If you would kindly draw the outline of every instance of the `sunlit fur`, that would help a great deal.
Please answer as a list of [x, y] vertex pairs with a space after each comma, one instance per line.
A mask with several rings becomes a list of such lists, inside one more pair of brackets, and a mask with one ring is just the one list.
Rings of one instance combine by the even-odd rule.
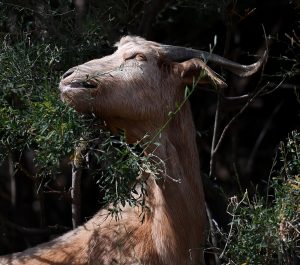
[[[145, 141], [152, 139], [156, 134], [155, 144], [150, 144], [145, 152], [146, 154], [152, 152], [165, 162], [166, 174], [161, 174], [159, 181], [149, 175], [147, 182], [148, 197], [147, 202], [150, 210], [146, 211], [146, 219], [141, 224], [140, 207], [132, 208], [126, 205], [123, 209], [122, 218], [118, 221], [109, 217], [106, 209], [100, 210], [95, 216], [82, 226], [52, 241], [13, 255], [0, 258], [0, 264], [4, 265], [77, 264], [105, 265], [120, 264], [182, 265], [189, 264], [203, 264], [203, 254], [206, 235], [206, 217], [199, 161], [195, 138], [196, 133], [188, 100], [161, 133], [157, 134], [169, 118], [169, 113], [174, 112], [184, 98], [185, 83], [192, 83], [197, 67], [201, 70], [203, 66], [198, 67], [197, 60], [180, 63], [168, 61], [164, 56], [164, 52], [158, 43], [150, 42], [138, 37], [126, 36], [117, 45], [117, 50], [111, 55], [75, 67], [60, 83], [62, 99], [68, 102], [79, 111], [85, 113], [93, 113], [105, 120], [112, 130], [124, 129], [128, 142], [135, 142], [148, 135]], [[95, 84], [97, 88], [72, 87], [72, 83], [89, 80]], [[192, 74], [188, 73], [192, 68]]]

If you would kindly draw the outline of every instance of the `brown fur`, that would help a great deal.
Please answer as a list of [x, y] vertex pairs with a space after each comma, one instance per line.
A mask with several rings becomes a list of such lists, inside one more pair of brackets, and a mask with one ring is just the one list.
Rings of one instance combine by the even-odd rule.
[[[198, 154], [195, 141], [196, 135], [189, 103], [188, 101], [153, 142], [159, 142], [159, 146], [150, 144], [145, 153], [152, 152], [165, 162], [166, 174], [162, 174], [160, 180], [156, 180], [150, 175], [147, 181], [149, 210], [142, 224], [140, 218], [141, 209], [124, 206], [122, 217], [118, 222], [110, 218], [106, 209], [101, 210], [90, 220], [82, 226], [50, 242], [36, 246], [23, 252], [0, 258], [0, 265], [30, 265], [47, 264], [51, 265], [84, 264], [96, 265], [127, 264], [175, 265], [196, 264], [203, 264], [203, 253], [206, 234], [206, 215]], [[125, 130], [128, 142], [136, 142], [148, 134], [146, 141], [153, 138], [169, 118], [168, 113], [176, 110], [176, 106], [184, 100], [184, 86], [198, 76], [202, 69], [207, 73], [205, 82], [212, 82], [220, 86], [226, 85], [199, 59], [190, 60], [182, 63], [169, 62], [163, 56], [163, 51], [158, 43], [147, 41], [141, 38], [128, 36], [121, 39], [115, 53], [97, 60], [93, 60], [70, 70], [61, 81], [60, 86], [63, 99], [71, 104], [79, 111], [85, 113], [94, 113], [105, 120], [110, 127]], [[80, 83], [88, 80], [94, 84], [97, 88], [88, 88], [80, 87]]]

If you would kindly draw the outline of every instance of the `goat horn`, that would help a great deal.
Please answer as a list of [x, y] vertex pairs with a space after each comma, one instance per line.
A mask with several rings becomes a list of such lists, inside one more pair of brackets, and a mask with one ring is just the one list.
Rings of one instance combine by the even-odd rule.
[[262, 57], [256, 62], [252, 64], [248, 65], [244, 65], [237, 63], [215, 54], [210, 53], [205, 51], [197, 50], [191, 48], [179, 47], [181, 46], [161, 45], [164, 51], [164, 55], [168, 58], [175, 61], [181, 61], [193, 58], [201, 58], [206, 62], [210, 62], [221, 66], [227, 69], [238, 76], [245, 77], [249, 76], [257, 72], [260, 68], [266, 61], [267, 57], [267, 52], [265, 51]]

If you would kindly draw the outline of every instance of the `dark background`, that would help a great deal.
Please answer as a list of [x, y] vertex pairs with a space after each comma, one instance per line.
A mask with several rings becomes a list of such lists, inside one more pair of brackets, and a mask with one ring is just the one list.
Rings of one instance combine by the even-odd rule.
[[[229, 220], [224, 215], [225, 205], [215, 188], [220, 186], [228, 197], [240, 193], [247, 189], [252, 193], [257, 192], [264, 193], [278, 145], [285, 139], [291, 131], [299, 129], [299, 103], [296, 96], [299, 91], [299, 56], [300, 46], [299, 13], [300, 2], [294, 1], [279, 0], [201, 1], [186, 0], [168, 1], [163, 0], [143, 1], [94, 1], [90, 0], [74, 1], [1, 1], [0, 6], [2, 17], [0, 27], [1, 39], [8, 33], [18, 39], [18, 34], [29, 34], [33, 40], [43, 39], [47, 43], [54, 43], [64, 49], [65, 53], [64, 61], [57, 65], [57, 74], [75, 65], [113, 52], [113, 45], [120, 37], [128, 34], [139, 35], [151, 40], [168, 44], [185, 46], [209, 51], [210, 47], [214, 47], [213, 52], [243, 64], [253, 63], [268, 45], [269, 56], [263, 72], [246, 79], [236, 77], [220, 69], [214, 69], [226, 78], [228, 86], [222, 93], [226, 96], [235, 97], [250, 93], [256, 89], [265, 86], [268, 93], [257, 98], [239, 117], [228, 130], [217, 154], [212, 180], [208, 180], [211, 142], [217, 98], [217, 94], [206, 88], [197, 88], [191, 99], [192, 107], [197, 130], [202, 173], [208, 184], [206, 197], [221, 224]], [[43, 195], [44, 215], [41, 219], [34, 182], [21, 173], [17, 173], [16, 178], [17, 195], [15, 205], [12, 205], [6, 191], [8, 179], [8, 161], [0, 169], [0, 253], [1, 254], [19, 251], [49, 239], [71, 228], [70, 200], [64, 194], [48, 193]], [[83, 184], [83, 221], [93, 215], [101, 205], [101, 195], [94, 179], [85, 172]], [[243, 101], [233, 102], [223, 101], [218, 134], [226, 124], [244, 105]], [[62, 172], [55, 185], [67, 193], [70, 186], [70, 165], [62, 163]], [[34, 171], [30, 151], [22, 155], [22, 162], [28, 170]]]

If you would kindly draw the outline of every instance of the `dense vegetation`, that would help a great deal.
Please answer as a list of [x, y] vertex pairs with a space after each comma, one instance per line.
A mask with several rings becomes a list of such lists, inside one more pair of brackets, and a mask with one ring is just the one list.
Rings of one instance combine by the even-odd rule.
[[[61, 101], [58, 88], [59, 80], [64, 71], [75, 65], [112, 52], [114, 42], [126, 34], [140, 35], [154, 41], [205, 49], [243, 63], [252, 63], [268, 44], [269, 58], [263, 72], [249, 79], [238, 78], [217, 68], [227, 81], [229, 87], [218, 95], [215, 90], [201, 87], [196, 89], [190, 99], [197, 129], [200, 155], [207, 199], [213, 218], [218, 224], [211, 222], [210, 252], [216, 253], [220, 262], [226, 264], [296, 264], [300, 259], [300, 184], [299, 86], [297, 80], [299, 73], [299, 2], [279, 0], [242, 1], [202, 1], [184, 0], [162, 1], [79, 1], [55, 0], [33, 1], [6, 0], [0, 3], [0, 254], [18, 251], [47, 240], [71, 228], [72, 224], [71, 210], [72, 168], [79, 158], [82, 193], [80, 223], [94, 214], [101, 205], [109, 203], [116, 206], [118, 202], [144, 205], [143, 198], [135, 200], [135, 175], [142, 170], [157, 170], [154, 164], [141, 155], [140, 146], [126, 144], [122, 136], [112, 136], [95, 117], [82, 116]], [[219, 149], [211, 155], [212, 138], [218, 140], [223, 130], [234, 117], [234, 121], [226, 131]], [[120, 213], [117, 208], [111, 208], [117, 219]], [[219, 117], [214, 124], [214, 116]]]

